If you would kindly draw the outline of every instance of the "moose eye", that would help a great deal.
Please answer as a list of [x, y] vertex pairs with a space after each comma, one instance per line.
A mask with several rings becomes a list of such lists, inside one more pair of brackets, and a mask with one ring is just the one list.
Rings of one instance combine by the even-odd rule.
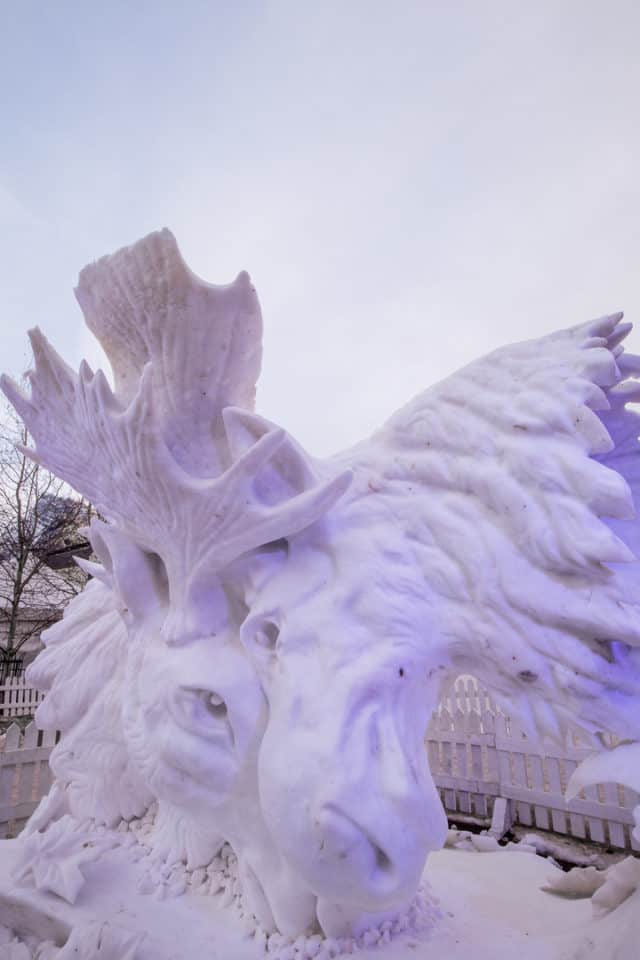
[[199, 688], [180, 687], [171, 698], [172, 713], [178, 724], [190, 733], [197, 733], [204, 736], [211, 735], [218, 736], [222, 733], [233, 743], [234, 739], [226, 702], [217, 692]]
[[225, 701], [217, 694], [212, 692], [207, 694], [206, 691], [202, 691], [205, 693], [204, 703], [207, 710], [212, 716], [222, 720], [227, 717], [227, 707]]

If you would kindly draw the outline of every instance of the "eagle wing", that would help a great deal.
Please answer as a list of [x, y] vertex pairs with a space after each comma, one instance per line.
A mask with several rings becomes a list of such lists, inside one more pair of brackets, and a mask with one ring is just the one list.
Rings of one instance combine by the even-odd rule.
[[640, 738], [640, 526], [635, 516], [634, 499], [640, 495], [639, 416], [629, 404], [640, 399], [640, 358], [624, 354], [622, 342], [632, 327], [616, 314], [535, 340], [499, 349], [424, 392], [393, 416], [367, 447], [382, 460], [382, 483], [402, 494], [404, 531], [418, 550], [439, 631], [448, 646], [454, 670], [479, 674], [516, 711], [546, 733], [558, 733], [558, 721], [577, 721], [594, 732], [613, 728], [622, 735]]

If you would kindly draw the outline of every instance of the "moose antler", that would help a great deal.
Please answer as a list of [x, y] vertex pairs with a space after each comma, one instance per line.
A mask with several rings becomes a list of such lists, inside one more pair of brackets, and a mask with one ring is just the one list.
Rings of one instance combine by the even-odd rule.
[[228, 287], [213, 287], [194, 276], [183, 263], [172, 235], [165, 230], [83, 270], [77, 293], [88, 324], [105, 346], [115, 372], [115, 393], [100, 370], [94, 374], [84, 361], [76, 375], [37, 329], [30, 333], [36, 368], [28, 374], [32, 396], [26, 396], [7, 376], [1, 379], [2, 388], [24, 421], [37, 447], [23, 451], [53, 471], [89, 500], [113, 524], [148, 551], [158, 554], [166, 566], [173, 606], [189, 586], [220, 571], [239, 555], [268, 542], [299, 531], [326, 513], [350, 483], [350, 472], [319, 481], [310, 458], [282, 431], [248, 411], [229, 407], [229, 400], [252, 404], [259, 365], [261, 321], [257, 299], [246, 273]]

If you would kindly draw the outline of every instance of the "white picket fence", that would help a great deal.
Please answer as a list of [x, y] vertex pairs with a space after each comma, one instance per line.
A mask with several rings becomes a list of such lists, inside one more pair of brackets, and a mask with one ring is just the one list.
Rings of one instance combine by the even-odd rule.
[[52, 780], [49, 764], [49, 757], [58, 735], [54, 732], [39, 731], [33, 721], [22, 731], [16, 724], [12, 724], [0, 739], [0, 830], [0, 839], [17, 835], [43, 796], [48, 792]]
[[24, 676], [15, 678], [8, 678], [0, 687], [0, 719], [31, 716], [45, 695], [27, 685]]
[[[470, 817], [490, 825], [495, 811], [506, 807], [507, 821], [621, 849], [640, 851], [640, 846], [631, 836], [634, 807], [640, 803], [640, 796], [616, 784], [597, 785], [584, 791], [567, 806], [563, 795], [569, 778], [579, 762], [594, 751], [592, 746], [581, 743], [577, 734], [561, 749], [530, 742], [516, 721], [504, 715], [490, 694], [473, 677], [460, 677], [433, 717], [425, 737], [432, 774], [450, 818], [460, 821]], [[23, 733], [14, 723], [0, 740], [0, 837], [16, 835], [52, 782], [47, 760], [58, 735], [39, 731], [32, 721]], [[12, 707], [31, 713], [42, 696], [33, 692], [34, 696], [23, 695], [20, 705], [14, 699]]]
[[507, 802], [507, 821], [621, 849], [640, 851], [640, 845], [630, 836], [634, 823], [632, 809], [640, 803], [640, 797], [632, 791], [615, 784], [597, 785], [583, 791], [567, 805], [564, 799], [565, 786], [578, 763], [593, 752], [593, 746], [580, 741], [579, 732], [573, 732], [562, 748], [531, 742], [517, 722], [502, 713], [490, 694], [473, 677], [458, 677], [453, 689], [432, 718], [426, 738], [431, 770], [450, 818], [462, 820], [471, 817], [490, 824], [498, 797]]

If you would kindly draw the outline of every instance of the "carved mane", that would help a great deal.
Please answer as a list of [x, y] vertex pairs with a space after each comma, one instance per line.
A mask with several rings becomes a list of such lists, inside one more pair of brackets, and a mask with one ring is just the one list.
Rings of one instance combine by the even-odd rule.
[[66, 608], [62, 619], [42, 634], [44, 648], [28, 670], [28, 681], [47, 695], [36, 712], [36, 722], [41, 729], [61, 732], [62, 738], [52, 751], [49, 764], [56, 779], [65, 790], [69, 811], [80, 819], [90, 817], [111, 826], [124, 819], [142, 815], [153, 798], [140, 778], [135, 765], [131, 763], [123, 721], [123, 698], [129, 641], [113, 591], [97, 581], [90, 581], [85, 588]]

